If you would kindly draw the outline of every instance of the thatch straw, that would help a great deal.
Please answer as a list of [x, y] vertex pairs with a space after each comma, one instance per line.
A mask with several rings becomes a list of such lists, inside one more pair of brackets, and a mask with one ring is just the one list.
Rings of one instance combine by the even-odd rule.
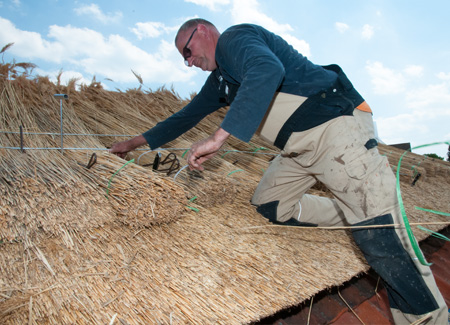
[[[41, 151], [29, 150], [24, 154], [18, 151], [4, 149], [0, 165], [3, 177], [0, 181], [3, 203], [0, 215], [0, 238], [10, 240], [23, 238], [25, 231], [30, 235], [40, 229], [53, 234], [64, 232], [68, 229], [80, 231], [101, 226], [112, 219], [112, 215], [117, 214], [116, 220], [141, 227], [177, 219], [182, 213], [185, 199], [184, 192], [172, 184], [168, 186], [167, 181], [149, 171], [136, 166], [125, 170], [113, 181], [110, 193], [104, 194], [110, 177], [123, 165], [123, 160], [115, 156], [106, 154], [98, 154], [97, 164], [89, 170], [85, 168], [91, 153], [65, 151], [64, 155], [57, 151]], [[0, 101], [2, 109], [2, 125], [8, 126], [8, 130], [18, 130], [20, 125], [27, 131], [36, 133], [57, 132], [60, 119], [57, 100], [52, 95], [62, 91], [46, 79], [30, 80], [21, 77], [13, 81], [3, 80]], [[74, 99], [69, 95], [70, 100], [64, 103], [64, 111], [63, 116], [65, 133], [88, 134], [94, 132], [111, 131], [111, 124], [101, 128], [98, 123], [93, 124], [96, 108], [86, 104], [90, 111], [74, 112], [75, 106], [70, 105]], [[29, 147], [54, 148], [59, 146], [59, 136], [27, 134], [24, 141]], [[104, 148], [103, 144], [95, 137], [87, 136], [66, 136], [64, 143], [69, 147]], [[99, 116], [101, 121], [112, 121], [116, 123], [126, 120], [135, 125], [137, 121], [131, 114], [129, 109], [124, 109], [125, 115], [113, 114]], [[2, 146], [19, 146], [18, 134], [2, 133], [0, 137]], [[95, 86], [86, 90], [88, 99], [93, 92], [105, 96], [106, 92], [100, 92]], [[65, 88], [64, 92], [80, 97], [84, 96], [70, 88]], [[93, 104], [90, 100], [80, 100], [81, 103]], [[113, 105], [103, 105], [112, 110]], [[89, 129], [89, 125], [95, 126], [95, 130]], [[129, 132], [131, 127], [120, 131]]]
[[[205, 164], [205, 172], [181, 171], [175, 178], [139, 165], [151, 163], [155, 153], [145, 154], [136, 165], [140, 152], [132, 152], [127, 159], [136, 159], [124, 167], [126, 161], [104, 151], [97, 151], [97, 163], [90, 168], [85, 168], [93, 151], [25, 151], [0, 149], [0, 273], [0, 322], [7, 324], [40, 323], [138, 323], [218, 323], [235, 324], [251, 322], [302, 302], [324, 289], [340, 284], [367, 270], [368, 266], [346, 230], [335, 230], [264, 227], [270, 224], [256, 212], [249, 202], [256, 185], [272, 156], [227, 151], [252, 151], [274, 153], [274, 148], [255, 137], [249, 145], [231, 138], [224, 152]], [[59, 132], [59, 102], [52, 97], [56, 93], [69, 93], [69, 100], [64, 102], [65, 133], [94, 134], [140, 134], [187, 103], [173, 92], [165, 89], [149, 92], [134, 89], [126, 92], [106, 92], [97, 81], [76, 91], [73, 82], [67, 86], [55, 85], [42, 77], [31, 79], [19, 76], [15, 79], [0, 78], [0, 122], [4, 130], [17, 131], [21, 125], [26, 132]], [[414, 209], [414, 206], [450, 212], [449, 165], [413, 154], [404, 156], [401, 174], [401, 184], [406, 210], [412, 222], [446, 222], [445, 217]], [[169, 144], [168, 148], [188, 148], [193, 141], [204, 138], [219, 126], [225, 111], [219, 111], [203, 121], [193, 130]], [[64, 140], [67, 146], [104, 149], [122, 137], [67, 136]], [[59, 147], [59, 136], [43, 135], [26, 135], [24, 141], [28, 147]], [[381, 145], [379, 150], [387, 155], [394, 170], [402, 151]], [[16, 134], [0, 133], [0, 146], [18, 146], [20, 141]], [[320, 183], [309, 192], [326, 196], [330, 194]], [[181, 166], [186, 165], [182, 152], [175, 150]], [[416, 168], [423, 175], [413, 186]], [[414, 230], [420, 240], [429, 235]], [[443, 225], [427, 227], [436, 231]]]

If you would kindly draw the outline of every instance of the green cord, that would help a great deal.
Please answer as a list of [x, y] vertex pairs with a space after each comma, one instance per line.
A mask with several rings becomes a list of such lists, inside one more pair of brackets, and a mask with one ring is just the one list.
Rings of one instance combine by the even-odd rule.
[[239, 170], [235, 170], [229, 173], [227, 176], [229, 176], [237, 172], [244, 171], [243, 169], [237, 169]]
[[268, 149], [264, 147], [261, 147], [257, 148], [259, 147], [254, 147], [254, 149], [252, 151], [255, 153], [261, 150], [268, 150]]
[[[261, 150], [270, 150], [264, 147], [257, 147], [253, 145], [250, 145], [254, 148], [250, 149], [252, 153], [255, 153]], [[221, 154], [221, 158], [222, 158], [226, 155], [233, 152], [241, 152], [243, 151], [235, 150], [230, 150], [226, 151], [222, 156]]]
[[449, 213], [438, 211], [433, 210], [429, 209], [421, 208], [416, 206], [415, 209], [418, 210], [424, 211], [440, 215], [446, 216], [450, 216], [450, 213]]
[[425, 147], [432, 146], [440, 144], [445, 144], [450, 145], [450, 142], [449, 141], [446, 141], [442, 142], [437, 142], [429, 144], [422, 145], [411, 148], [413, 149], [411, 150], [423, 148]]
[[234, 152], [238, 152], [235, 150], [228, 150], [230, 151], [226, 151], [221, 157], [222, 158], [229, 153]]
[[450, 241], [450, 239], [447, 237], [441, 234], [431, 230], [423, 227], [419, 225], [419, 226], [416, 227], [419, 228], [419, 229], [429, 233], [434, 237], [448, 241]]
[[403, 157], [409, 151], [405, 151], [400, 158], [398, 164], [396, 174], [396, 182], [397, 196], [400, 207], [401, 213], [405, 226], [407, 233], [411, 243], [413, 249], [421, 264], [428, 266], [432, 265], [426, 261], [420, 249], [411, 229], [408, 218], [407, 218], [401, 194], [400, 183], [399, 181], [400, 177], [399, 173], [401, 164]]
[[106, 196], [109, 200], [109, 191], [112, 180], [115, 176], [115, 175], [119, 173], [119, 171], [129, 164], [129, 163], [133, 163], [134, 161], [134, 159], [133, 159], [129, 161], [128, 161], [122, 166], [110, 177], [106, 191]]
[[[199, 209], [189, 206], [185, 206], [188, 208], [196, 212], [199, 212]], [[190, 199], [189, 200], [190, 203], [196, 200], [197, 198], [197, 196], [195, 196]]]
[[[400, 207], [401, 213], [405, 226], [407, 233], [414, 251], [421, 264], [427, 266], [432, 265], [426, 261], [420, 249], [411, 229], [405, 210], [401, 194], [400, 183], [400, 173], [401, 162], [405, 154], [406, 154], [410, 151], [405, 151], [401, 156], [398, 163], [396, 174], [396, 182], [397, 196]], [[435, 145], [440, 144], [445, 144], [450, 145], [450, 142], [437, 142], [434, 143], [423, 145], [412, 148], [412, 150]]]

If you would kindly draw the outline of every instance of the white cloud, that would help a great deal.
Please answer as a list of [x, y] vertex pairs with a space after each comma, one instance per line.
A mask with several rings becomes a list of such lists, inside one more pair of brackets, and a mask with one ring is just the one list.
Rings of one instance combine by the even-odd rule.
[[149, 53], [134, 45], [123, 37], [116, 35], [105, 36], [98, 32], [86, 28], [82, 29], [69, 26], [51, 26], [48, 36], [52, 41], [45, 40], [39, 33], [23, 31], [16, 28], [10, 21], [0, 18], [0, 44], [16, 43], [7, 51], [16, 56], [29, 59], [40, 59], [46, 62], [53, 62], [66, 65], [71, 64], [71, 70], [78, 68], [81, 74], [96, 75], [100, 78], [110, 78], [117, 82], [135, 82], [137, 78], [132, 74], [131, 69], [141, 74], [145, 82], [167, 83], [188, 81], [192, 76], [196, 74], [195, 70], [186, 68], [173, 44], [163, 41], [154, 53]]
[[[76, 84], [78, 87], [82, 84], [88, 85], [91, 84], [92, 80], [92, 75], [89, 79], [79, 72], [77, 71], [62, 71], [61, 78], [60, 76], [60, 81], [62, 85], [67, 85], [71, 80], [76, 79]], [[44, 76], [48, 76], [49, 80], [55, 83], [57, 82], [57, 77], [61, 71], [47, 71], [37, 68], [35, 72], [37, 75]]]
[[423, 74], [424, 69], [422, 66], [416, 65], [410, 65], [403, 70], [406, 75], [413, 77], [421, 77]]
[[[407, 113], [386, 117], [376, 118], [379, 136], [385, 142], [389, 144], [405, 142], [411, 142], [413, 147], [430, 143], [449, 141], [448, 124], [450, 113], [450, 78], [446, 80], [441, 80], [437, 83], [425, 85], [411, 89], [404, 95], [402, 107], [407, 109]], [[441, 156], [445, 156], [447, 147], [441, 145], [430, 148], [418, 149], [415, 152], [421, 153], [434, 152]], [[391, 112], [395, 113], [395, 109]]]
[[141, 40], [145, 38], [156, 38], [160, 36], [165, 33], [169, 33], [175, 30], [179, 27], [168, 27], [164, 24], [159, 22], [146, 22], [144, 23], [140, 22], [135, 24], [136, 28], [131, 29], [133, 33], [137, 36], [139, 40]]
[[335, 26], [339, 33], [344, 33], [350, 28], [349, 25], [346, 24], [341, 22], [337, 22], [336, 21]]
[[401, 92], [405, 90], [406, 86], [406, 80], [402, 74], [388, 68], [384, 67], [382, 63], [378, 62], [374, 62], [368, 61], [366, 64], [366, 69], [370, 75], [372, 84], [374, 88], [374, 92], [381, 95], [396, 94]]
[[50, 60], [58, 62], [58, 59], [52, 54], [55, 53], [53, 44], [43, 39], [39, 33], [19, 30], [8, 20], [0, 17], [0, 44], [14, 43], [14, 45], [8, 51], [8, 52], [22, 57], [26, 59], [31, 59], [39, 57], [44, 57], [48, 55]]
[[220, 5], [224, 11], [223, 6], [231, 4], [231, 8], [227, 11], [231, 13], [232, 20], [232, 24], [251, 23], [259, 25], [281, 36], [297, 50], [305, 56], [309, 57], [311, 55], [309, 43], [296, 37], [291, 34], [294, 30], [290, 24], [281, 24], [271, 18], [260, 10], [258, 0], [184, 0], [205, 7], [206, 7], [213, 11], [217, 11]]
[[58, 59], [58, 62], [65, 60], [74, 61], [85, 56], [97, 56], [109, 50], [106, 45], [105, 39], [101, 33], [86, 28], [82, 29], [70, 26], [71, 25], [63, 26], [51, 25], [48, 36], [56, 41], [52, 43], [53, 50], [54, 48], [53, 59]]
[[188, 2], [193, 3], [197, 5], [206, 7], [211, 10], [214, 11], [218, 11], [220, 6], [229, 5], [231, 0], [186, 0], [186, 2]]
[[92, 4], [90, 5], [85, 5], [75, 9], [73, 10], [79, 15], [86, 15], [91, 16], [102, 23], [106, 24], [118, 22], [122, 18], [122, 14], [121, 12], [117, 12], [113, 14], [110, 13], [106, 14], [103, 13], [97, 4]]
[[281, 36], [297, 50], [305, 56], [309, 57], [311, 55], [309, 43], [296, 37], [291, 32], [295, 30], [288, 24], [280, 24], [265, 14], [260, 11], [258, 2], [255, 0], [234, 0], [233, 5], [231, 9], [231, 13], [233, 24], [246, 23], [253, 23], [261, 26]]
[[450, 73], [439, 72], [437, 75], [438, 78], [442, 80], [450, 80]]
[[259, 10], [259, 3], [255, 0], [234, 0], [233, 5], [231, 9], [232, 18], [234, 24], [245, 23], [253, 23], [258, 24], [277, 34], [285, 33], [293, 31], [293, 28], [288, 24], [280, 24]]
[[[432, 143], [446, 141], [450, 140], [450, 135], [447, 131], [448, 127], [448, 117], [444, 118], [437, 116], [430, 116], [423, 112], [418, 110], [407, 113], [385, 118], [375, 118], [379, 137], [385, 144], [392, 144], [409, 142], [414, 147]], [[438, 145], [431, 147], [427, 147], [423, 149], [415, 149], [414, 152], [421, 153], [427, 153], [434, 152], [441, 156], [446, 156], [448, 146], [442, 145]]]
[[431, 84], [424, 87], [409, 91], [406, 95], [406, 99], [408, 108], [420, 111], [426, 117], [435, 117], [450, 116], [450, 82], [446, 81], [438, 84]]
[[[161, 47], [154, 53], [149, 53], [135, 46], [130, 42], [124, 38], [118, 35], [111, 35], [106, 37], [92, 30], [80, 29], [69, 27], [53, 28], [58, 30], [58, 34], [52, 32], [51, 35], [62, 45], [73, 64], [77, 64], [81, 67], [92, 74], [100, 74], [111, 79], [123, 82], [131, 82], [135, 81], [135, 77], [131, 74], [131, 69], [141, 74], [145, 82], [169, 82], [186, 80], [190, 73], [183, 68], [183, 64], [175, 47], [170, 44], [170, 51], [166, 49], [169, 48], [163, 40]], [[180, 65], [176, 65], [170, 60], [175, 58], [175, 53], [178, 60], [179, 58]]]
[[[376, 93], [384, 95], [389, 94], [395, 94], [398, 101], [395, 107], [388, 113], [392, 116], [376, 118], [379, 137], [386, 143], [390, 144], [406, 142], [410, 142], [413, 147], [425, 144], [448, 140], [448, 122], [450, 115], [450, 78], [450, 74], [441, 73], [437, 74], [438, 83], [424, 84], [422, 79], [417, 78], [423, 74], [423, 67], [416, 65], [412, 65], [405, 68], [400, 72], [384, 67], [381, 62], [368, 62], [366, 66]], [[436, 148], [427, 149], [421, 153], [435, 152], [442, 157], [445, 148], [437, 146]], [[399, 111], [406, 112], [398, 115], [392, 115]]]
[[296, 49], [299, 52], [303, 55], [307, 57], [311, 56], [310, 46], [306, 41], [298, 39], [298, 38], [289, 34], [281, 34], [280, 36]]
[[368, 40], [372, 38], [374, 34], [374, 27], [370, 25], [366, 24], [363, 27], [362, 33], [361, 34], [363, 39], [364, 39]]
[[387, 117], [383, 117], [375, 118], [376, 123], [378, 131], [379, 138], [387, 144], [393, 144], [397, 143], [410, 142], [414, 136], [419, 137], [430, 132], [427, 124], [423, 123], [421, 119], [413, 112], [405, 114], [400, 114], [395, 116]]

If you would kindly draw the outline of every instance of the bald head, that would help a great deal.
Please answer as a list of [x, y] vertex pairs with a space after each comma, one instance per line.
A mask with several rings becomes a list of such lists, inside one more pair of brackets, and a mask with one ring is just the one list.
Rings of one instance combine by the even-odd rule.
[[216, 69], [215, 53], [216, 47], [220, 34], [216, 27], [211, 23], [205, 19], [197, 18], [186, 21], [179, 29], [175, 38], [175, 45], [184, 59], [187, 66], [195, 66], [205, 71], [212, 71]]
[[175, 45], [177, 45], [177, 43], [181, 34], [185, 34], [187, 32], [191, 31], [195, 28], [200, 24], [204, 25], [216, 31], [219, 33], [216, 27], [210, 22], [204, 19], [200, 18], [197, 18], [189, 20], [182, 24], [177, 33], [175, 39]]

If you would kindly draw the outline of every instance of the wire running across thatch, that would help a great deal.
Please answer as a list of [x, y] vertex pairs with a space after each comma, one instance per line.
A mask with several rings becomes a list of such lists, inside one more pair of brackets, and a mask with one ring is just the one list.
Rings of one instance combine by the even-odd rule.
[[[92, 136], [86, 134], [140, 134], [184, 106], [187, 102], [165, 88], [150, 93], [137, 89], [124, 92], [105, 91], [97, 82], [75, 91], [73, 82], [66, 86], [56, 85], [41, 77], [0, 78], [0, 123], [3, 130], [42, 133], [59, 133], [59, 102], [52, 96], [57, 93], [69, 94], [69, 99], [64, 102], [64, 133], [85, 134], [87, 136], [64, 136], [64, 145], [73, 148], [96, 148], [100, 150], [26, 150], [24, 154], [19, 150], [0, 149], [0, 322], [5, 324], [42, 323], [82, 323], [105, 324], [114, 320], [125, 324], [194, 323], [220, 323], [235, 324], [252, 322], [288, 307], [296, 305], [325, 289], [338, 285], [367, 270], [368, 266], [347, 231], [273, 227], [249, 204], [252, 193], [276, 150], [256, 137], [248, 144], [231, 139], [223, 153], [206, 163], [206, 171], [200, 173], [183, 170], [170, 176], [143, 166], [152, 163], [155, 153], [132, 152], [126, 161], [108, 153], [105, 148], [124, 138]], [[418, 210], [414, 206], [450, 212], [449, 164], [414, 154], [404, 156], [400, 174], [406, 211], [412, 222], [447, 221], [445, 217]], [[201, 122], [196, 128], [169, 144], [167, 148], [188, 148], [192, 142], [205, 138], [219, 126], [225, 112], [219, 111]], [[58, 135], [27, 134], [23, 138], [26, 147], [59, 147]], [[20, 147], [19, 135], [11, 133], [0, 133], [0, 147]], [[380, 145], [380, 152], [387, 155], [394, 170], [402, 151]], [[310, 193], [328, 196], [327, 190], [319, 184]], [[173, 150], [184, 167], [183, 150]], [[86, 166], [95, 151], [97, 159], [92, 168]], [[428, 234], [414, 230], [419, 240]], [[428, 226], [435, 231], [443, 226]], [[171, 151], [160, 150], [164, 157]], [[412, 187], [419, 171], [421, 175]]]
[[[0, 217], [0, 238], [10, 240], [17, 239], [36, 234], [40, 228], [54, 235], [67, 227], [78, 230], [100, 226], [110, 221], [115, 212], [118, 215], [116, 219], [128, 224], [133, 223], [145, 226], [155, 223], [165, 222], [177, 218], [184, 209], [185, 194], [182, 189], [147, 170], [138, 166], [126, 170], [112, 182], [107, 182], [117, 170], [124, 164], [123, 160], [113, 155], [97, 153], [97, 163], [90, 169], [86, 168], [90, 153], [66, 150], [63, 155], [59, 150], [27, 150], [25, 154], [18, 150], [2, 149], [0, 188], [3, 202]], [[47, 80], [41, 79], [37, 82], [19, 77], [16, 81], [3, 80], [0, 104], [2, 108], [1, 125], [7, 126], [9, 130], [17, 130], [21, 127], [29, 133], [40, 133], [57, 132], [60, 119], [58, 105], [52, 94], [59, 90]], [[89, 134], [93, 131], [80, 119], [72, 106], [68, 104], [64, 111], [65, 133], [80, 134]], [[27, 134], [23, 140], [28, 147], [49, 148], [59, 148], [59, 137], [45, 134]], [[66, 136], [65, 146], [77, 148], [96, 148], [103, 149], [106, 147], [94, 136]], [[2, 133], [1, 138], [1, 147], [17, 147], [19, 142], [18, 134]]]

